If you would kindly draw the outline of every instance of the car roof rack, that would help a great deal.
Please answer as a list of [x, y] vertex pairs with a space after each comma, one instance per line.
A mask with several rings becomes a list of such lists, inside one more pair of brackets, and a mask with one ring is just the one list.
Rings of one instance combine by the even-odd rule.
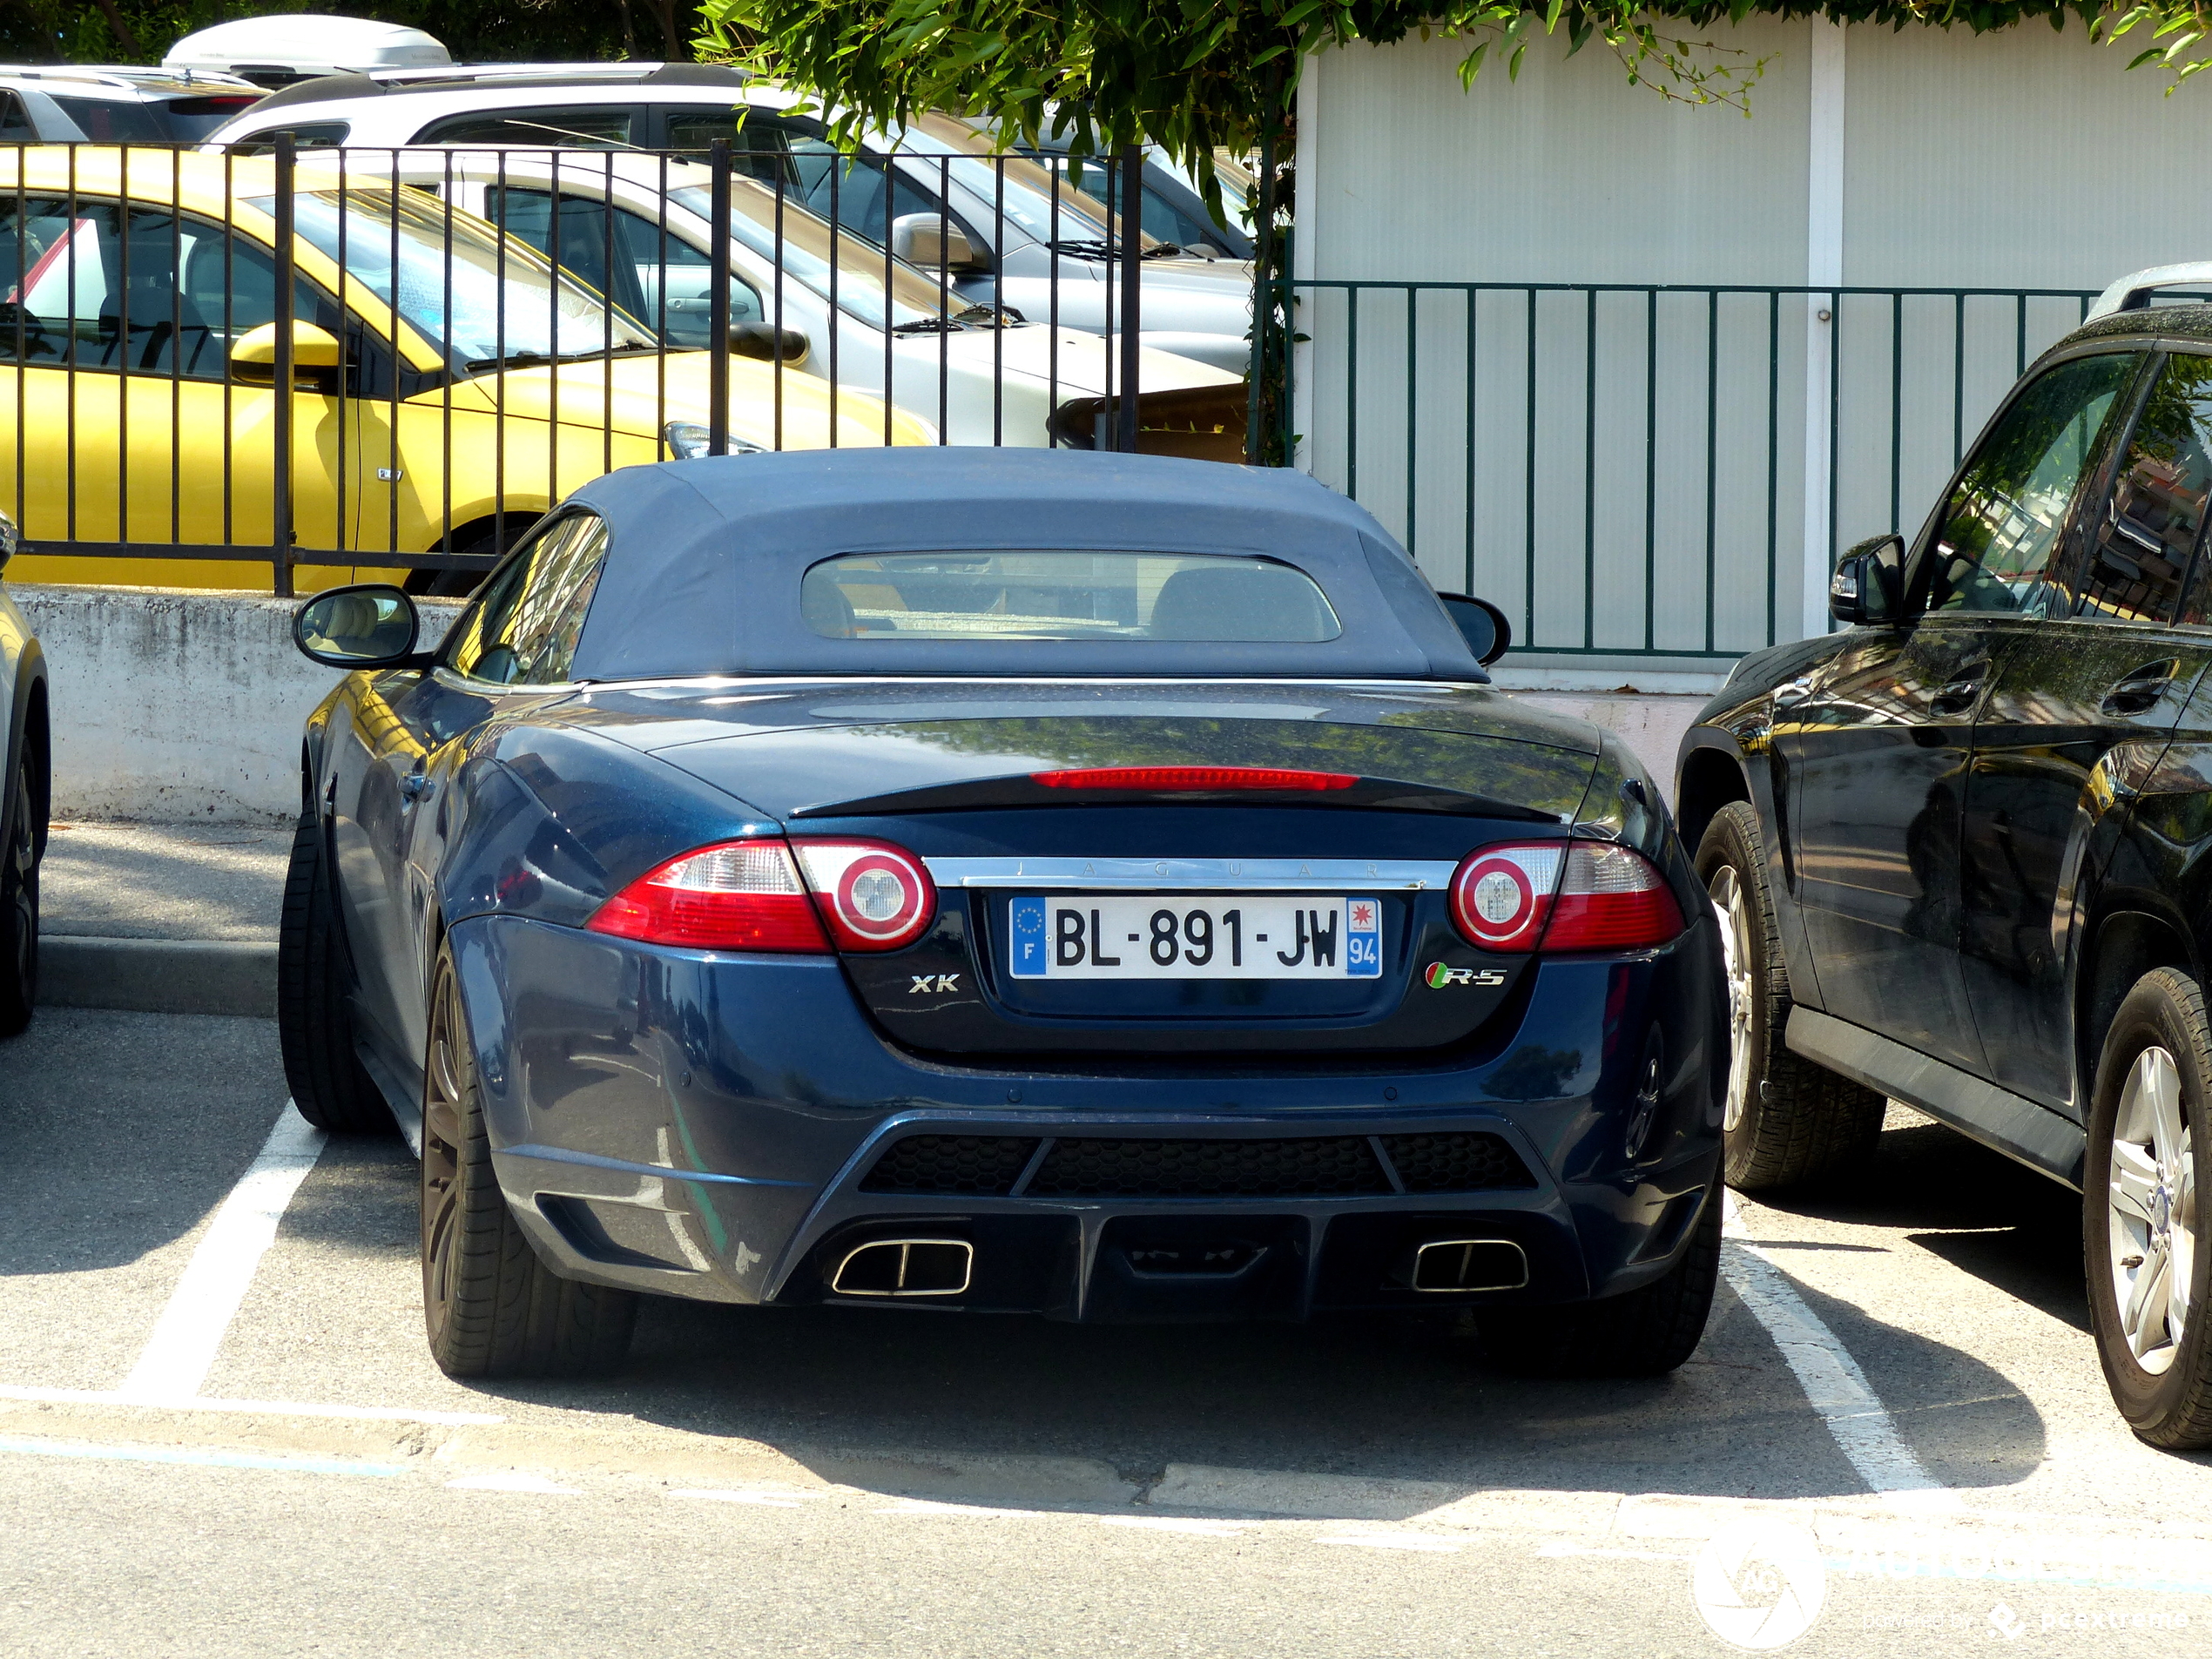
[[320, 101], [481, 85], [520, 89], [548, 89], [594, 85], [652, 84], [698, 85], [735, 90], [751, 81], [747, 72], [726, 65], [657, 63], [498, 64], [421, 66], [327, 76], [300, 81], [271, 93], [259, 107], [262, 109]]
[[2145, 309], [2149, 306], [2152, 293], [2161, 288], [2184, 287], [2212, 291], [2212, 262], [2187, 262], [2148, 268], [2126, 276], [2107, 287], [2096, 299], [2083, 319], [2084, 324], [2114, 314]]

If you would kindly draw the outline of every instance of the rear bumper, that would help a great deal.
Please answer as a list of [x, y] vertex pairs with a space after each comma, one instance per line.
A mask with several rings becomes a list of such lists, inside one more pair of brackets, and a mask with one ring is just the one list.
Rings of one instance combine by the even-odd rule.
[[[501, 1186], [540, 1252], [563, 1276], [649, 1291], [737, 1303], [819, 1303], [1026, 1311], [1075, 1319], [1299, 1318], [1325, 1310], [1568, 1301], [1619, 1293], [1662, 1273], [1676, 1259], [1715, 1175], [1726, 1051], [1711, 923], [1704, 918], [1670, 949], [1629, 959], [1544, 962], [1515, 1028], [1463, 1065], [1198, 1075], [1075, 1076], [935, 1064], [894, 1048], [867, 1021], [835, 961], [661, 951], [517, 918], [479, 918], [453, 929]], [[972, 1272], [955, 1291], [907, 1298], [840, 1294], [833, 1277], [857, 1245], [900, 1238], [954, 1241], [972, 1251]], [[1413, 1264], [1422, 1244], [1493, 1240], [1520, 1251], [1526, 1283], [1507, 1284], [1510, 1251], [1486, 1251], [1483, 1290], [1420, 1289]], [[1453, 1163], [1397, 1136], [1494, 1136], [1474, 1163]], [[943, 1157], [878, 1170], [888, 1150], [918, 1135], [961, 1138]]]

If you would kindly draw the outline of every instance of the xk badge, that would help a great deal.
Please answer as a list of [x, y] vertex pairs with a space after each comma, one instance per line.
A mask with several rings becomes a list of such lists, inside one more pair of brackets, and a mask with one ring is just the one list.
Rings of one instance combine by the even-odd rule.
[[957, 992], [958, 988], [959, 974], [910, 975], [909, 995]]
[[1501, 970], [1488, 968], [1453, 968], [1440, 961], [1429, 965], [1425, 973], [1425, 982], [1433, 988], [1463, 987], [1494, 988], [1506, 983], [1507, 974]]

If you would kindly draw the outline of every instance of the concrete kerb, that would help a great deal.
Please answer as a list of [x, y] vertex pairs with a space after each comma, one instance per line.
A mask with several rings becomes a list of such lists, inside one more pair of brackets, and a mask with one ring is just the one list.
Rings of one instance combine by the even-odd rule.
[[271, 1018], [276, 1010], [277, 948], [273, 941], [125, 939], [48, 934], [41, 937], [38, 1002], [45, 1006]]

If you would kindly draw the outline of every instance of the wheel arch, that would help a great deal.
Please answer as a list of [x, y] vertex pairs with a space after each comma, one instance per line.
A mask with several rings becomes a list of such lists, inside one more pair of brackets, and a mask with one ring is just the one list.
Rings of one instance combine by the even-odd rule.
[[4, 757], [6, 770], [1, 776], [11, 777], [26, 752], [33, 758], [31, 785], [34, 818], [34, 842], [37, 855], [43, 859], [48, 839], [51, 809], [51, 735], [48, 679], [43, 651], [33, 637], [24, 645], [17, 664], [13, 712]]
[[1676, 819], [1683, 846], [1694, 855], [1714, 815], [1723, 806], [1734, 802], [1754, 803], [1748, 776], [1733, 742], [1723, 732], [1693, 730], [1692, 743], [1679, 764], [1676, 807]]
[[2086, 1116], [2106, 1033], [2127, 994], [2143, 975], [2159, 968], [2179, 968], [2202, 982], [2202, 965], [2190, 930], [2180, 916], [2141, 895], [2129, 894], [2093, 919], [2077, 980], [2075, 1006], [2076, 1103]]

